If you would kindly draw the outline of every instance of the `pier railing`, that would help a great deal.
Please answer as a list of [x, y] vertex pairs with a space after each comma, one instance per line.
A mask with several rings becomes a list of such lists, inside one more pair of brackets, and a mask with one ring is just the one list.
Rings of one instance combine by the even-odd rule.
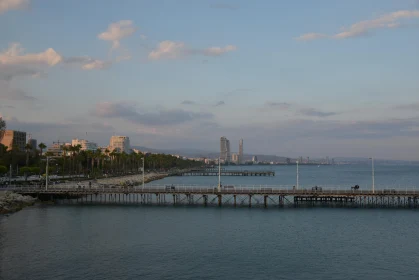
[[80, 194], [85, 193], [154, 193], [164, 194], [178, 193], [211, 194], [273, 194], [289, 196], [302, 195], [318, 195], [322, 196], [331, 195], [349, 195], [353, 196], [372, 195], [389, 195], [393, 196], [402, 195], [419, 195], [419, 188], [415, 187], [403, 188], [399, 188], [395, 187], [378, 189], [374, 191], [365, 189], [359, 189], [357, 190], [348, 188], [328, 187], [321, 187], [321, 189], [303, 188], [296, 189], [288, 186], [271, 186], [267, 185], [251, 186], [238, 186], [221, 188], [219, 192], [217, 186], [178, 185], [171, 186], [157, 185], [147, 185], [143, 188], [142, 186], [129, 187], [115, 186], [101, 186], [95, 187], [67, 185], [61, 185], [49, 186], [47, 190], [44, 186], [11, 186], [0, 186], [0, 191], [12, 191], [20, 193], [48, 193], [52, 194], [67, 193], [76, 193]]

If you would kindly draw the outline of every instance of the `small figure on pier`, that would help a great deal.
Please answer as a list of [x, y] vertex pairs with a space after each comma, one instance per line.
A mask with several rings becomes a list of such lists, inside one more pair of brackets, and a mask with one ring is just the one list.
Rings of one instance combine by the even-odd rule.
[[356, 186], [352, 186], [351, 189], [352, 190], [358, 190], [360, 188], [359, 185], [354, 185]]

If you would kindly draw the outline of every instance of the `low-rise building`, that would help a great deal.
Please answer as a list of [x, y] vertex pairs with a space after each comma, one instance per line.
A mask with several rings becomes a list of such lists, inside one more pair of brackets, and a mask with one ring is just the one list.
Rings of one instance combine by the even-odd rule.
[[7, 150], [17, 149], [20, 151], [25, 151], [26, 141], [26, 132], [10, 130], [6, 130], [2, 139], [1, 138], [1, 143], [5, 146], [7, 146]]
[[98, 145], [97, 144], [93, 142], [89, 142], [89, 141], [84, 139], [80, 139], [76, 138], [77, 139], [72, 139], [72, 146], [76, 146], [79, 145], [81, 146], [81, 150], [86, 151], [95, 151], [98, 149]]

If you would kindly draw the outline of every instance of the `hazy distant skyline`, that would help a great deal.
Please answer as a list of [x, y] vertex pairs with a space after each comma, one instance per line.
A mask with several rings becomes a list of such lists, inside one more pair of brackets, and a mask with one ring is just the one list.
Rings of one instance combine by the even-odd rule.
[[0, 115], [6, 119], [8, 128], [27, 131], [40, 142], [69, 141], [73, 138], [85, 138], [105, 146], [113, 134], [130, 136], [131, 144], [153, 148], [191, 148], [218, 152], [220, 136], [226, 136], [231, 142], [233, 151], [238, 151], [238, 141], [243, 138], [248, 154], [275, 154], [281, 156], [339, 157], [344, 156], [419, 160], [419, 1], [409, 0], [331, 1], [252, 1], [248, 0], [226, 1], [185, 1], [106, 1], [0, 0]]

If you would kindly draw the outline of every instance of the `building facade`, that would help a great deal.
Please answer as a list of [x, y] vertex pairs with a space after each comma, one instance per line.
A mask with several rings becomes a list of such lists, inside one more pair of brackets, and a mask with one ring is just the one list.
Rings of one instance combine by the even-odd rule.
[[112, 136], [110, 140], [110, 151], [112, 151], [116, 150], [119, 152], [131, 153], [131, 150], [129, 137], [125, 136]]
[[233, 153], [232, 156], [232, 162], [233, 162], [237, 164], [239, 164], [239, 155], [235, 153]]
[[95, 151], [98, 149], [98, 145], [97, 144], [93, 142], [89, 142], [88, 140], [83, 139], [79, 139], [75, 138], [77, 139], [72, 139], [72, 146], [76, 146], [79, 145], [81, 146], [81, 150], [88, 151]]
[[257, 163], [258, 161], [258, 160], [257, 156], [253, 156], [252, 159], [252, 161], [253, 163]]
[[29, 138], [27, 144], [28, 144], [31, 146], [31, 150], [34, 154], [36, 152], [37, 148], [37, 140], [35, 139]]
[[7, 147], [8, 151], [16, 148], [20, 150], [21, 151], [25, 151], [26, 141], [26, 132], [17, 131], [11, 130], [6, 130], [2, 139], [0, 143]]
[[238, 164], [242, 164], [244, 163], [243, 152], [243, 140], [242, 138], [239, 142], [239, 147], [238, 160]]
[[220, 138], [220, 159], [224, 161], [225, 162], [229, 162], [231, 161], [230, 152], [230, 141], [224, 136]]

